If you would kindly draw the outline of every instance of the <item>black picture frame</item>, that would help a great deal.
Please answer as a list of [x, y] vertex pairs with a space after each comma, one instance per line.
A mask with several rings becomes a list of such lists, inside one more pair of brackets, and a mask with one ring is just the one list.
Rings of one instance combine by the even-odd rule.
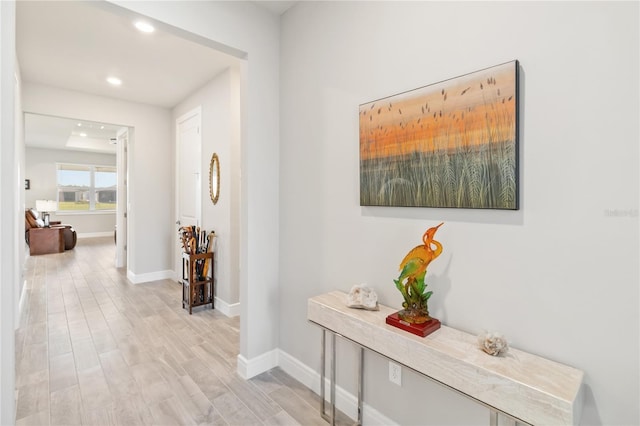
[[519, 210], [519, 60], [509, 62], [366, 103], [359, 106], [360, 178], [360, 206], [461, 208]]

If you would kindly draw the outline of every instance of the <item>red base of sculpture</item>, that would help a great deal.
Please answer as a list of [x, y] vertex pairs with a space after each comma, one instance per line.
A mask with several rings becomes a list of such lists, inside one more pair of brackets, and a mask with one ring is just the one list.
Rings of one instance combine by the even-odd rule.
[[421, 324], [410, 323], [402, 320], [398, 317], [398, 312], [397, 312], [386, 317], [386, 323], [419, 336], [424, 337], [432, 333], [440, 328], [441, 324], [438, 319], [432, 318], [426, 322]]

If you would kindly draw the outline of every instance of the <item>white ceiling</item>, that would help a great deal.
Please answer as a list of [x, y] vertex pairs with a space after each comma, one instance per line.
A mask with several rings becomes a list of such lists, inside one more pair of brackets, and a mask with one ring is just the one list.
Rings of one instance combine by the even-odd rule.
[[[23, 82], [37, 83], [97, 95], [169, 108], [173, 107], [218, 74], [230, 67], [239, 66], [240, 59], [201, 43], [196, 42], [197, 36], [177, 32], [175, 28], [145, 19], [156, 27], [156, 31], [150, 34], [140, 33], [132, 24], [140, 18], [129, 11], [101, 1], [22, 1], [16, 2], [16, 46]], [[79, 140], [77, 121], [28, 114], [25, 119], [25, 137], [27, 146], [58, 149], [89, 150], [99, 152], [115, 152], [115, 146], [103, 143], [116, 135], [117, 126], [101, 123], [85, 123], [84, 131], [88, 135]], [[279, 16], [294, 5], [296, 1], [254, 1], [253, 3]], [[122, 86], [114, 87], [106, 83], [107, 76], [116, 76], [122, 80]], [[98, 130], [102, 125], [112, 133], [106, 135]]]
[[[141, 33], [133, 25], [136, 17], [128, 14], [118, 13], [118, 9], [99, 7], [100, 2], [70, 1], [19, 1], [17, 5], [17, 52], [23, 80], [73, 90], [131, 101], [171, 108], [222, 71], [239, 63], [238, 59], [198, 43], [173, 35], [164, 27], [155, 23], [156, 31], [150, 34]], [[106, 78], [111, 75], [116, 76], [124, 82], [118, 87], [113, 87], [106, 82]]]
[[258, 0], [254, 2], [254, 3], [280, 16], [299, 1], [266, 1]]
[[54, 149], [61, 149], [102, 153], [116, 154], [116, 145], [113, 143], [121, 126], [64, 118], [29, 113], [25, 113], [25, 144], [30, 147]]

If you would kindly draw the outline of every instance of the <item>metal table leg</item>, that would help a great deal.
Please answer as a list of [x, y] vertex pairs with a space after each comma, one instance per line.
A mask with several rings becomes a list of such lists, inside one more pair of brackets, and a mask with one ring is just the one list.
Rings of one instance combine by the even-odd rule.
[[[329, 410], [327, 410], [325, 398], [326, 392], [325, 388], [326, 366], [326, 334], [327, 330], [322, 329], [321, 342], [321, 356], [320, 379], [320, 409], [321, 417], [333, 426], [335, 426], [336, 418], [336, 364], [337, 360], [336, 353], [336, 333], [330, 332], [331, 336], [330, 343], [331, 347], [330, 370], [329, 374], [330, 384]], [[363, 407], [364, 355], [364, 347], [359, 346], [358, 363], [358, 409], [356, 426], [362, 426], [363, 422]]]
[[360, 346], [359, 350], [358, 371], [358, 405], [357, 422], [357, 426], [362, 426], [363, 416], [363, 382], [364, 378], [363, 374], [364, 362], [364, 348]]
[[336, 408], [335, 410], [336, 388], [336, 334], [332, 332], [331, 337], [331, 347], [332, 352], [331, 361], [331, 375], [330, 382], [331, 386], [330, 393], [330, 405], [331, 403], [330, 411], [331, 409], [330, 420], [331, 418], [330, 425], [335, 426], [335, 416]]
[[326, 354], [326, 330], [323, 328], [321, 342], [322, 346], [321, 351], [320, 388], [321, 410], [321, 417], [327, 421], [333, 426], [335, 425], [335, 408], [336, 386], [335, 382], [336, 372], [336, 334], [331, 332], [331, 336], [330, 383], [330, 390], [329, 413], [326, 412], [325, 392]]
[[321, 402], [320, 409], [321, 417], [328, 421], [329, 419], [325, 412], [325, 363], [326, 341], [326, 330], [322, 328], [321, 345], [321, 357], [320, 380], [320, 396]]

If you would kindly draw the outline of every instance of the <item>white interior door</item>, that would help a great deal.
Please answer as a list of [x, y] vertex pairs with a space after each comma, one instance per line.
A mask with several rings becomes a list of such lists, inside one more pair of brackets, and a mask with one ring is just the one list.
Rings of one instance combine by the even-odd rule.
[[117, 195], [116, 218], [116, 258], [115, 262], [118, 269], [127, 265], [127, 223], [128, 201], [128, 195], [127, 190], [128, 186], [128, 156], [129, 128], [123, 128], [117, 132]]
[[201, 110], [198, 108], [182, 116], [176, 120], [177, 138], [176, 148], [177, 152], [176, 177], [177, 220], [176, 237], [177, 244], [176, 263], [176, 273], [181, 274], [181, 254], [182, 249], [177, 234], [177, 228], [184, 226], [201, 226], [201, 166], [202, 162], [201, 155]]

